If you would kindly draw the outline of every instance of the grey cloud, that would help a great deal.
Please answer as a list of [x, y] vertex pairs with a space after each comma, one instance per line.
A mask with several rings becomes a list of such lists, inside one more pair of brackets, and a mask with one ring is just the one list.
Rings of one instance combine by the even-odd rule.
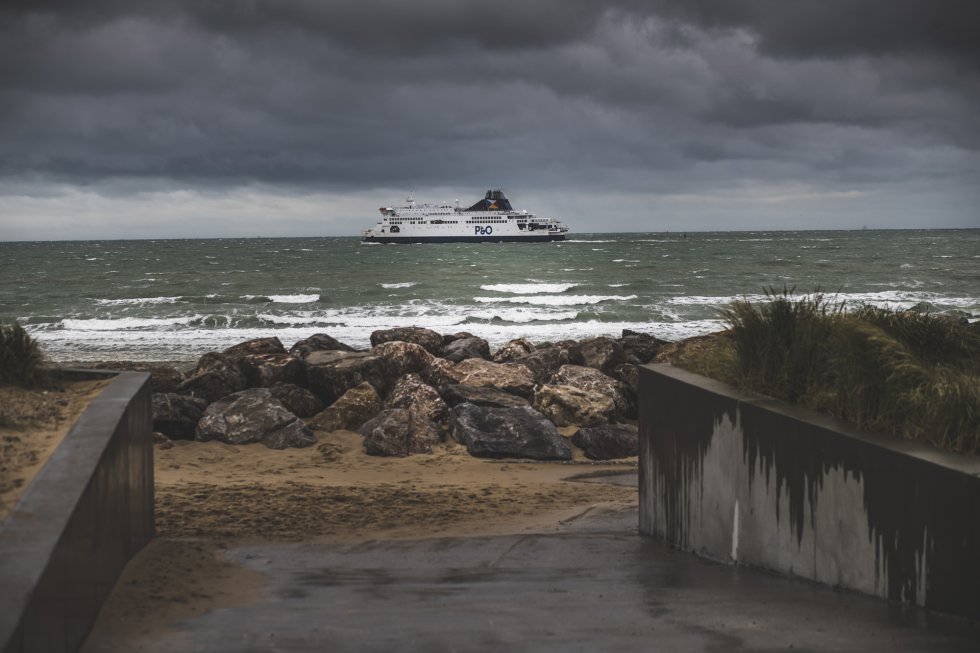
[[975, 188], [980, 132], [980, 77], [972, 66], [978, 45], [970, 3], [863, 0], [816, 2], [618, 0], [601, 4], [585, 0], [418, 1], [206, 0], [161, 3], [97, 0], [88, 3], [14, 0], [0, 8], [0, 177], [8, 180], [33, 178], [117, 188], [121, 179], [199, 188], [232, 188], [256, 182], [303, 189], [515, 185], [552, 189], [600, 187], [623, 193], [683, 193], [800, 181], [826, 189], [944, 178], [948, 188]]
[[758, 36], [763, 51], [783, 56], [808, 57], [839, 57], [914, 53], [950, 57], [972, 66], [975, 74], [980, 63], [980, 5], [971, 0], [824, 0], [817, 2], [806, 0], [782, 0], [778, 2], [763, 0], [651, 0], [648, 7], [659, 15], [713, 29], [743, 28]]

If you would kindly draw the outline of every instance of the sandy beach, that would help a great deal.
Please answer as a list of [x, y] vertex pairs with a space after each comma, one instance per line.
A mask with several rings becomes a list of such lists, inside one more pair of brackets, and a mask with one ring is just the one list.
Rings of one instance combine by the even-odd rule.
[[[112, 641], [165, 626], [172, 621], [222, 607], [249, 603], [262, 594], [262, 576], [227, 562], [221, 552], [229, 547], [254, 542], [350, 542], [384, 539], [548, 532], [581, 515], [636, 506], [636, 487], [565, 479], [607, 473], [630, 473], [636, 470], [636, 459], [599, 464], [588, 461], [577, 449], [573, 462], [560, 463], [472, 458], [461, 445], [447, 441], [430, 453], [401, 458], [368, 456], [363, 452], [361, 435], [348, 431], [321, 432], [318, 445], [304, 449], [271, 450], [261, 445], [232, 446], [216, 442], [175, 441], [155, 447], [157, 536], [128, 566], [107, 602], [89, 641], [90, 650], [110, 650]], [[575, 428], [566, 428], [562, 435], [571, 436]]]
[[30, 389], [13, 386], [0, 386], [0, 519], [4, 518], [13, 507], [44, 463], [61, 442], [85, 407], [110, 383], [107, 379], [70, 382], [60, 382], [45, 388]]

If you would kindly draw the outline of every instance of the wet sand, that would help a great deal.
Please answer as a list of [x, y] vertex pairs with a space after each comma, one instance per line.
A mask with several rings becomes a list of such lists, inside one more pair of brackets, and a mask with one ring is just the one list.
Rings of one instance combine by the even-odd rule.
[[576, 449], [576, 459], [569, 463], [476, 459], [455, 443], [441, 444], [433, 453], [400, 458], [371, 457], [363, 453], [360, 436], [347, 430], [319, 434], [320, 444], [306, 449], [270, 450], [261, 445], [234, 446], [215, 442], [174, 441], [169, 448], [155, 447], [157, 538], [132, 560], [103, 609], [91, 640], [103, 647], [116, 640], [123, 641], [135, 633], [152, 632], [178, 620], [221, 608], [249, 604], [263, 595], [262, 575], [225, 560], [225, 550], [251, 543], [337, 543], [456, 536], [554, 532], [570, 520], [597, 510], [617, 510], [637, 505], [636, 486], [564, 480], [581, 474], [634, 472], [636, 459], [606, 464], [590, 463]]

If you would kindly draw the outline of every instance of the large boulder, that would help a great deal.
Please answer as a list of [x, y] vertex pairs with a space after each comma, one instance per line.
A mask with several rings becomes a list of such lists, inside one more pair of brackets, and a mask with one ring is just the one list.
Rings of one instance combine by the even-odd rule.
[[196, 427], [208, 405], [206, 400], [191, 396], [173, 393], [153, 393], [152, 398], [152, 426], [154, 431], [162, 433], [172, 439], [193, 439]]
[[464, 402], [454, 407], [451, 412], [451, 426], [454, 439], [467, 447], [470, 454], [477, 457], [496, 458], [525, 458], [539, 460], [570, 460], [572, 456], [571, 450], [553, 424], [541, 414], [529, 407], [497, 408], [487, 408]]
[[164, 364], [147, 364], [141, 367], [139, 363], [134, 364], [130, 362], [126, 364], [125, 369], [131, 371], [144, 371], [150, 373], [151, 377], [150, 382], [152, 391], [163, 393], [175, 393], [180, 384], [184, 381], [185, 377], [184, 373], [176, 367]]
[[436, 355], [440, 352], [442, 345], [442, 335], [432, 330], [420, 327], [402, 327], [371, 332], [370, 339], [372, 347], [388, 342], [398, 341], [416, 344], [422, 347], [431, 354]]
[[418, 373], [428, 368], [436, 358], [423, 347], [418, 344], [402, 341], [387, 341], [373, 347], [370, 353], [383, 357], [388, 361], [391, 372], [395, 379], [407, 374]]
[[586, 391], [608, 396], [612, 398], [615, 405], [615, 414], [617, 418], [636, 419], [636, 403], [628, 387], [621, 382], [593, 368], [574, 365], [563, 365], [551, 378], [549, 384], [554, 386], [569, 385]]
[[302, 418], [308, 418], [320, 412], [323, 407], [319, 399], [310, 391], [297, 385], [289, 383], [275, 383], [269, 387], [271, 393], [277, 399], [291, 412]]
[[515, 395], [530, 397], [535, 384], [533, 372], [523, 364], [513, 363], [497, 363], [477, 358], [470, 358], [457, 363], [455, 367], [455, 374], [459, 379], [459, 383], [465, 385], [494, 387]]
[[536, 383], [546, 383], [561, 366], [568, 363], [567, 350], [554, 346], [539, 347], [534, 351], [513, 361], [526, 366], [531, 370]]
[[615, 416], [616, 406], [612, 396], [592, 389], [588, 390], [569, 385], [541, 385], [535, 389], [533, 407], [547, 417], [558, 426], [594, 426], [609, 423]]
[[620, 343], [611, 338], [605, 336], [582, 340], [568, 349], [568, 357], [571, 364], [594, 368], [604, 373], [609, 374], [619, 365], [626, 362], [626, 355]]
[[387, 393], [396, 377], [393, 373], [392, 366], [385, 357], [372, 352], [348, 352], [336, 350], [310, 352], [304, 360], [308, 387], [328, 406], [334, 402], [348, 390], [364, 382], [370, 383], [382, 396]]
[[471, 403], [479, 406], [496, 408], [507, 407], [525, 407], [530, 405], [528, 400], [495, 388], [483, 386], [472, 386], [457, 384], [440, 387], [440, 393], [444, 401], [450, 406], [455, 406], [462, 403]]
[[335, 402], [327, 408], [314, 416], [308, 423], [311, 428], [318, 431], [330, 431], [343, 429], [350, 430], [355, 430], [379, 413], [382, 407], [381, 398], [370, 383], [364, 382], [347, 391]]
[[625, 363], [616, 367], [610, 376], [622, 382], [628, 390], [630, 394], [631, 400], [635, 403], [639, 388], [639, 368], [636, 364], [630, 363]]
[[210, 352], [203, 355], [191, 375], [178, 386], [177, 392], [201, 398], [209, 402], [216, 401], [232, 393], [244, 390], [247, 386], [247, 378], [240, 367], [238, 358], [221, 353]]
[[438, 392], [432, 387], [426, 384], [418, 375], [410, 374], [399, 379], [383, 404], [384, 409], [400, 408], [412, 410], [436, 424], [445, 422], [448, 416], [449, 408]]
[[628, 424], [607, 424], [599, 426], [579, 429], [572, 438], [572, 443], [583, 450], [586, 457], [593, 460], [609, 460], [630, 457], [638, 455], [638, 427]]
[[198, 441], [218, 440], [230, 444], [242, 444], [261, 443], [272, 449], [283, 449], [289, 447], [306, 447], [316, 443], [316, 437], [300, 418], [289, 411], [265, 388], [255, 388], [237, 392], [209, 405], [197, 426], [195, 436]]
[[352, 352], [357, 350], [345, 344], [326, 334], [318, 333], [297, 342], [290, 348], [289, 353], [302, 359], [311, 353], [319, 351], [343, 351]]
[[278, 383], [303, 384], [305, 377], [305, 370], [302, 361], [297, 357], [284, 353], [265, 353], [244, 355], [239, 358], [239, 366], [245, 375], [248, 387], [270, 387]]
[[254, 339], [237, 344], [224, 350], [224, 354], [234, 357], [257, 355], [278, 354], [283, 354], [287, 353], [279, 338], [275, 337], [266, 337]]
[[529, 341], [523, 338], [519, 338], [507, 342], [495, 351], [492, 358], [493, 362], [503, 363], [516, 361], [531, 353], [535, 350], [535, 346]]
[[490, 358], [490, 350], [488, 342], [484, 339], [470, 335], [452, 341], [444, 345], [442, 352], [442, 357], [453, 362], [458, 362], [470, 359], [486, 359]]
[[435, 424], [417, 412], [406, 409], [397, 408], [383, 411], [360, 427], [358, 431], [364, 438], [364, 449], [367, 454], [382, 456], [406, 456], [418, 453], [431, 453], [433, 445], [439, 443], [439, 431]]
[[458, 384], [461, 378], [456, 369], [455, 364], [442, 358], [434, 358], [430, 365], [418, 373], [424, 382], [433, 387], [438, 388], [448, 385]]
[[635, 363], [644, 364], [649, 363], [665, 345], [671, 344], [668, 341], [662, 340], [651, 335], [624, 329], [621, 337], [619, 341], [628, 359], [635, 359]]
[[85, 363], [86, 368], [122, 371], [129, 371], [146, 372], [150, 374], [150, 385], [153, 393], [175, 393], [180, 385], [185, 379], [185, 373], [180, 369], [172, 365], [149, 362], [127, 361]]

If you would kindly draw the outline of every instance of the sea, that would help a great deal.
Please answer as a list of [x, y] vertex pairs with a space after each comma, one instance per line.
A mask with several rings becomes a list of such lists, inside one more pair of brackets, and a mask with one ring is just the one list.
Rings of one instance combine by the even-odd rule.
[[578, 234], [558, 243], [378, 245], [361, 243], [355, 238], [281, 238], [0, 242], [0, 324], [21, 323], [39, 342], [52, 362], [135, 361], [185, 362], [251, 338], [277, 336], [286, 346], [315, 333], [326, 333], [357, 348], [368, 348], [373, 330], [419, 325], [443, 333], [470, 332], [497, 346], [520, 336], [536, 342], [618, 335], [627, 329], [672, 341], [724, 329], [721, 311], [734, 300], [763, 301], [767, 291], [819, 292], [852, 308], [865, 304], [980, 319], [980, 229], [961, 230], [895, 230]]

